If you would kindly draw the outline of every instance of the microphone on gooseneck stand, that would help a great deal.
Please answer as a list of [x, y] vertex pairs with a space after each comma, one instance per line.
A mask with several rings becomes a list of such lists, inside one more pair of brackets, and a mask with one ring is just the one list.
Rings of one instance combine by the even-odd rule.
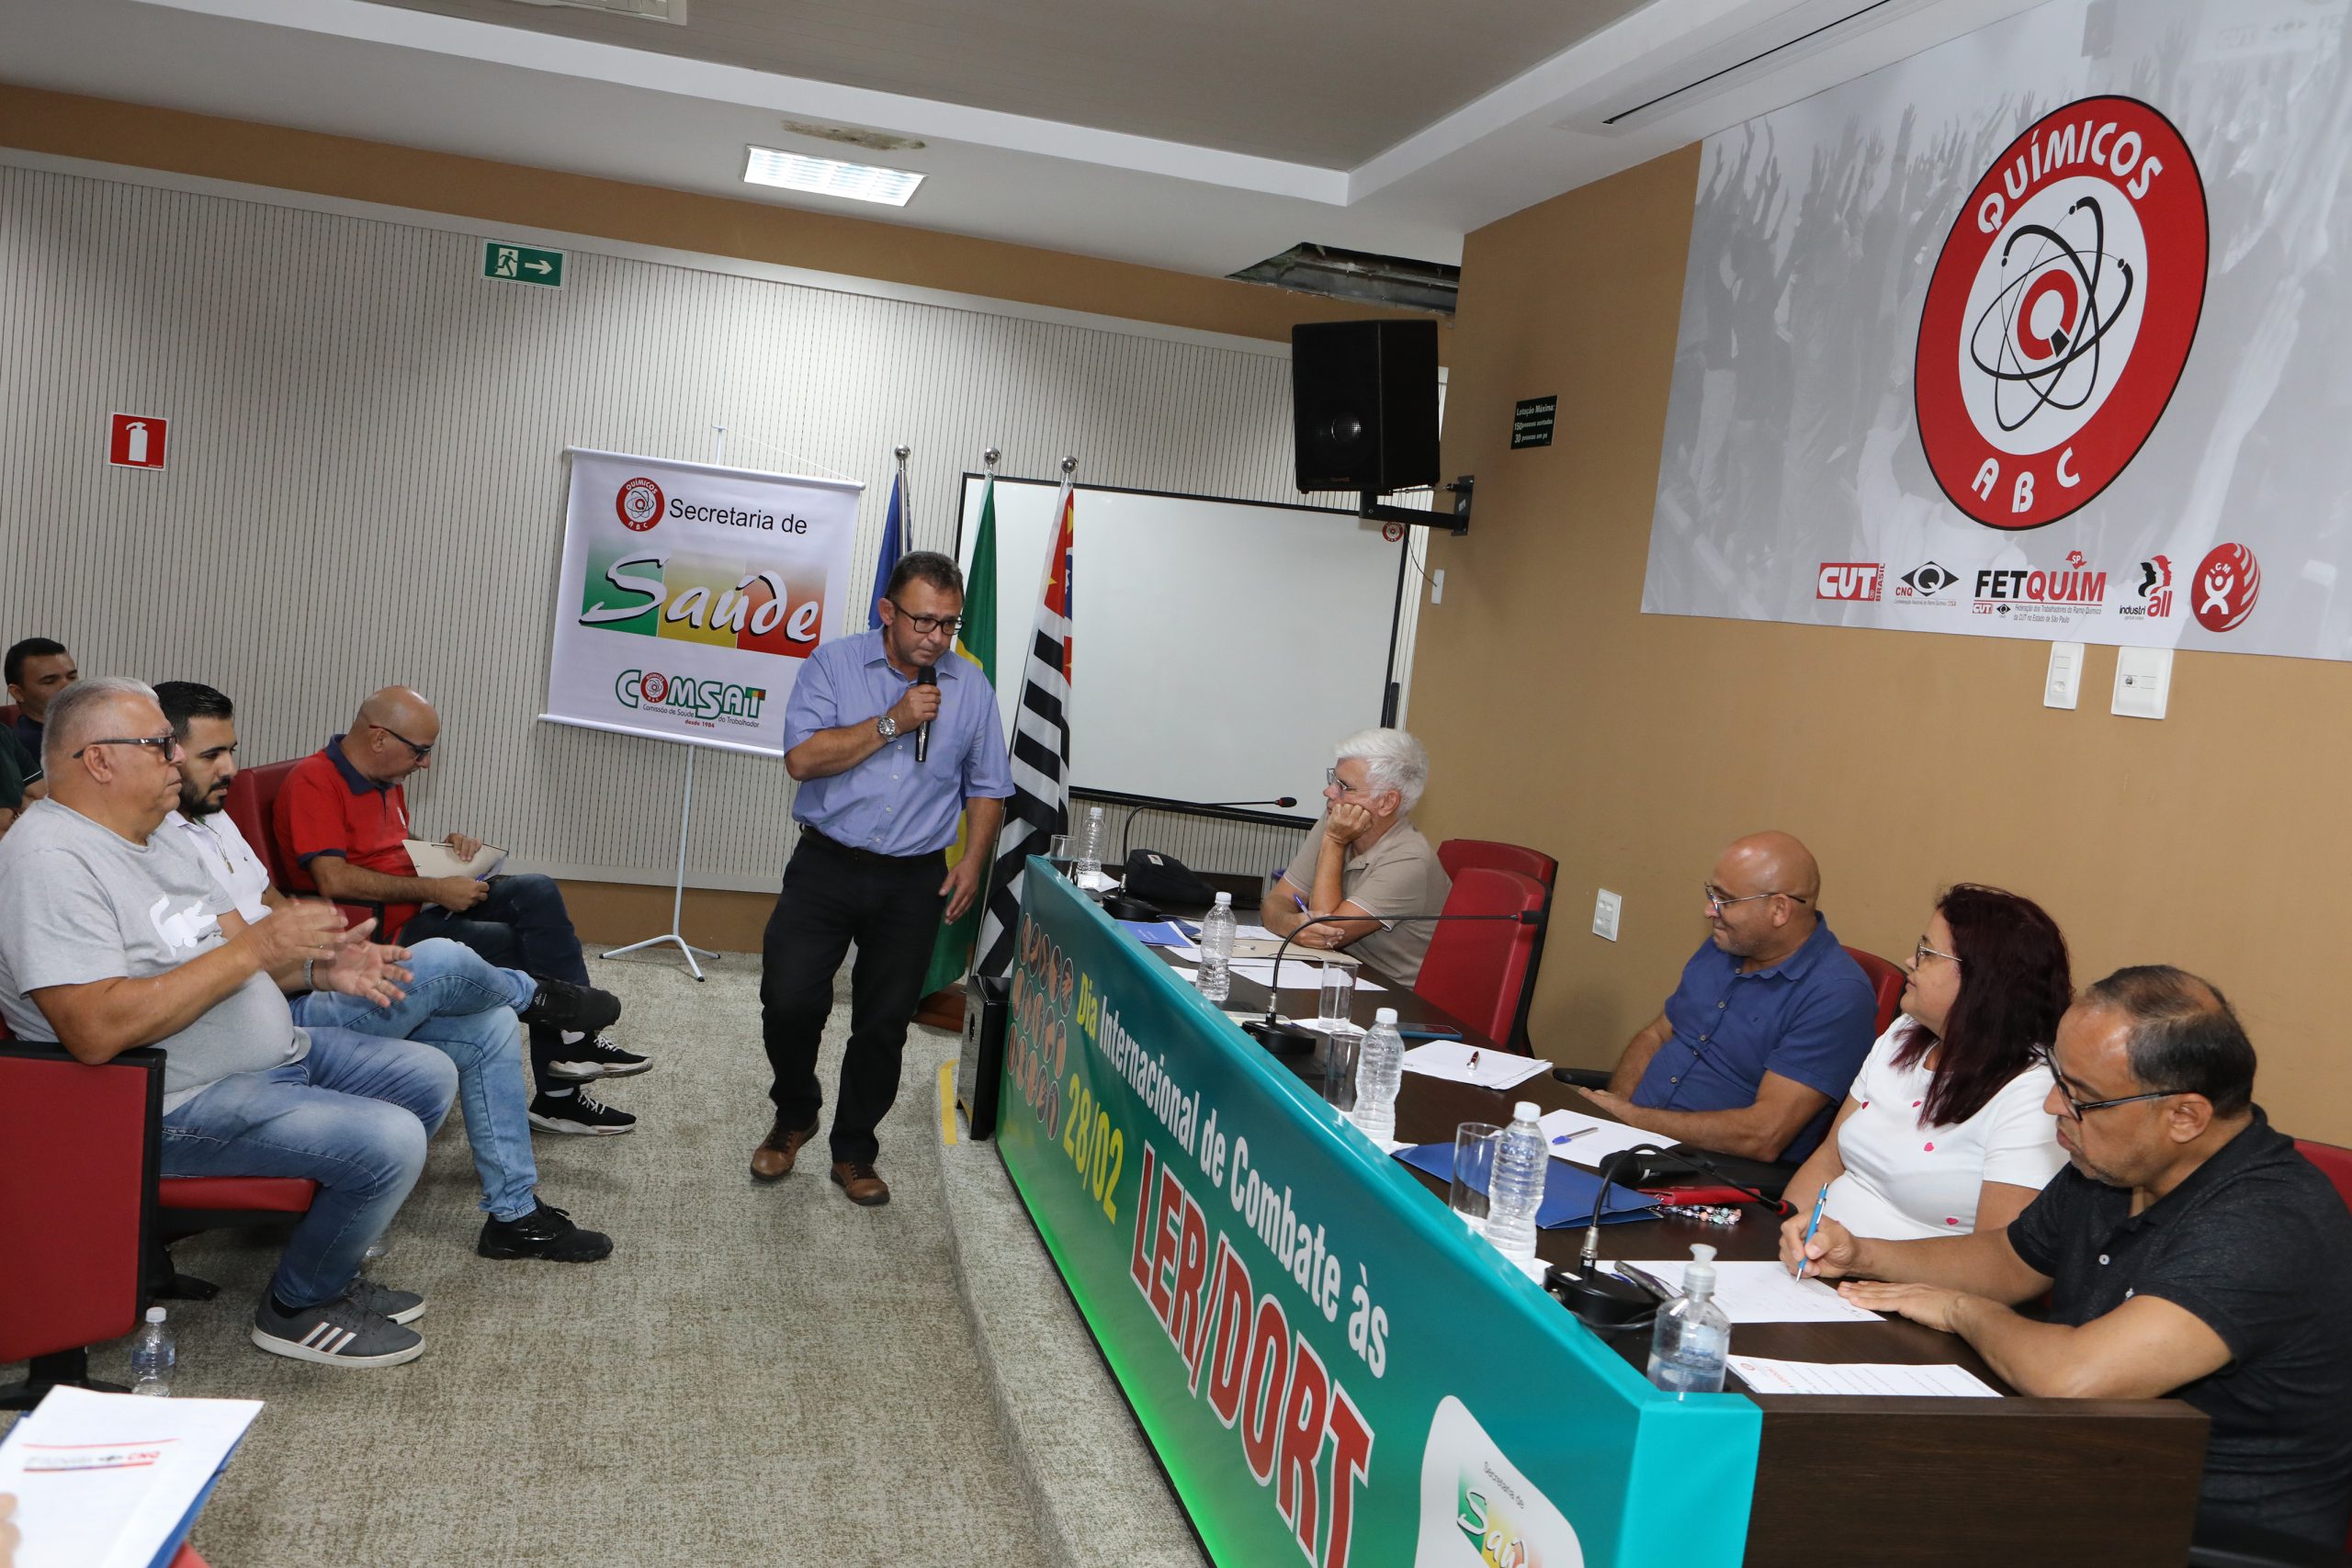
[[1285, 795], [1271, 799], [1211, 802], [1140, 802], [1131, 807], [1122, 827], [1121, 861], [1125, 862], [1129, 852], [1131, 829], [1136, 816], [1143, 810], [1158, 805], [1163, 809], [1201, 809], [1259, 807], [1270, 807], [1284, 809], [1295, 807], [1298, 803], [1296, 797]]
[[1677, 1162], [1701, 1171], [1739, 1191], [1777, 1216], [1789, 1212], [1789, 1206], [1724, 1175], [1721, 1170], [1695, 1154], [1652, 1144], [1638, 1144], [1614, 1153], [1600, 1165], [1600, 1186], [1594, 1199], [1593, 1214], [1574, 1271], [1556, 1268], [1549, 1269], [1544, 1287], [1583, 1322], [1597, 1328], [1624, 1326], [1652, 1315], [1661, 1303], [1648, 1290], [1616, 1274], [1601, 1272], [1598, 1256], [1600, 1226], [1611, 1187], [1624, 1161], [1637, 1156], [1644, 1161], [1654, 1158]]
[[[932, 723], [929, 719], [919, 725], [916, 737], [915, 756], [919, 765], [926, 761]], [[917, 671], [915, 684], [922, 686], [935, 686], [938, 681], [935, 668], [927, 665]]]
[[1464, 920], [1508, 921], [1541, 927], [1545, 923], [1545, 913], [1541, 909], [1502, 913], [1408, 912], [1376, 917], [1330, 915], [1305, 919], [1282, 940], [1270, 972], [1270, 1002], [1264, 1018], [1241, 1024], [1244, 1031], [1277, 1055], [1299, 1054], [1312, 1049], [1318, 1033], [1278, 1021], [1281, 964], [1297, 933], [1310, 926], [1377, 919], [1395, 925], [1412, 920]]

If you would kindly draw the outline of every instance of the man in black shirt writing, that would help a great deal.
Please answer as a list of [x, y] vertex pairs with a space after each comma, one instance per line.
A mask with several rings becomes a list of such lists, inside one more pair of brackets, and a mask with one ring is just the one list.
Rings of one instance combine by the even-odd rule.
[[[1804, 1251], [1815, 1276], [1849, 1280], [1840, 1290], [1856, 1303], [1961, 1335], [2020, 1393], [2132, 1399], [2176, 1393], [2211, 1418], [2198, 1528], [2200, 1535], [2252, 1529], [2319, 1542], [2341, 1543], [2352, 1508], [2352, 1215], [2332, 1187], [2251, 1100], [2256, 1055], [2229, 1003], [2211, 985], [2174, 968], [2124, 968], [2087, 989], [2064, 1017], [2045, 1057], [2054, 1080], [2047, 1102], [2070, 1164], [2007, 1230], [1919, 1241], [1862, 1240], [1826, 1219]], [[2046, 1321], [2012, 1310], [2047, 1292], [2052, 1297]]]

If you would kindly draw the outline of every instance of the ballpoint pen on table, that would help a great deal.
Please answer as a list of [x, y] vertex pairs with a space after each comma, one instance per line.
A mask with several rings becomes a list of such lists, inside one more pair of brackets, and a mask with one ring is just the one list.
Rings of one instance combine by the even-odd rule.
[[1554, 1136], [1551, 1140], [1552, 1145], [1555, 1146], [1568, 1143], [1578, 1137], [1585, 1135], [1596, 1130], [1592, 1127], [1583, 1127], [1575, 1129], [1565, 1134]]
[[1829, 1183], [1824, 1182], [1818, 1192], [1801, 1246], [1800, 1266], [1794, 1277], [1802, 1280], [1811, 1259], [1804, 1256], [1804, 1248], [1809, 1246], [1815, 1235], [1821, 1219]]

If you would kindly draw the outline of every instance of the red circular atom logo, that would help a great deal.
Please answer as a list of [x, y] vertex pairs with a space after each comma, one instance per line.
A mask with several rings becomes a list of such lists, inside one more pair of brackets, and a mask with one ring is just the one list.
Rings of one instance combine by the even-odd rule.
[[2124, 470], [2154, 431], [2181, 376], [2201, 314], [2208, 264], [2208, 216], [2201, 179], [2187, 143], [2165, 115], [2135, 98], [2102, 96], [2081, 99], [2046, 115], [2010, 144], [1981, 178], [1952, 225], [1931, 277], [1920, 321], [1915, 364], [1915, 405], [1923, 447], [1940, 487], [1959, 509], [1986, 526], [2010, 530], [2043, 527], [2085, 506]]
[[2261, 582], [2260, 568], [2254, 552], [2241, 544], [2218, 545], [2203, 558], [2191, 582], [2192, 610], [2199, 625], [2212, 632], [2228, 632], [2242, 624], [2256, 607]]
[[648, 671], [640, 677], [639, 689], [641, 701], [651, 704], [659, 704], [665, 700], [669, 684], [667, 678], [661, 673]]
[[620, 522], [628, 529], [640, 532], [651, 529], [661, 519], [665, 502], [662, 491], [650, 478], [639, 477], [629, 479], [621, 486], [616, 495], [616, 507]]

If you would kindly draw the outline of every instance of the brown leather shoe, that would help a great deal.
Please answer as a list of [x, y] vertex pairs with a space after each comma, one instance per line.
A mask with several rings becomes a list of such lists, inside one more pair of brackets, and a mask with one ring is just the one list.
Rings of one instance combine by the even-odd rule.
[[802, 1129], [786, 1129], [779, 1117], [768, 1135], [754, 1150], [750, 1162], [751, 1174], [756, 1179], [764, 1181], [778, 1180], [793, 1169], [799, 1148], [816, 1134], [819, 1123], [813, 1122]]
[[876, 1206], [889, 1202], [889, 1190], [872, 1164], [864, 1162], [834, 1162], [831, 1168], [831, 1180], [842, 1187], [851, 1201], [863, 1206]]

